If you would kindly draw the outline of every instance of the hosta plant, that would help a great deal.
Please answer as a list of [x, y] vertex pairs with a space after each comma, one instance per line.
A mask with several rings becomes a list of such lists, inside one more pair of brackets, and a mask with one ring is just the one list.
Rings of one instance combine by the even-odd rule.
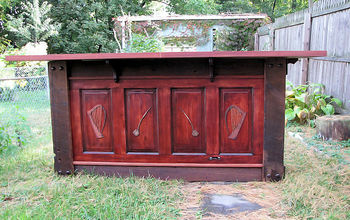
[[307, 123], [314, 128], [314, 119], [318, 116], [327, 115], [331, 115], [335, 113], [335, 107], [342, 107], [342, 102], [338, 99], [328, 95], [324, 94], [325, 86], [321, 84], [310, 84], [306, 85], [294, 86], [291, 82], [287, 81], [287, 86], [285, 104], [285, 117], [286, 123], [289, 121], [295, 121], [301, 124]]

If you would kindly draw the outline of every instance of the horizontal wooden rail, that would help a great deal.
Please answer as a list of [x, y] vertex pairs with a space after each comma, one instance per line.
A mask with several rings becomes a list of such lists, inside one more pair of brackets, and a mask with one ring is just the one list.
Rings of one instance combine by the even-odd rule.
[[222, 168], [226, 167], [233, 168], [237, 167], [242, 168], [258, 168], [263, 167], [263, 164], [209, 164], [189, 163], [147, 163], [127, 162], [102, 162], [82, 161], [73, 161], [73, 165], [77, 165], [98, 166], [125, 166], [146, 167], [214, 167], [218, 168], [222, 167]]

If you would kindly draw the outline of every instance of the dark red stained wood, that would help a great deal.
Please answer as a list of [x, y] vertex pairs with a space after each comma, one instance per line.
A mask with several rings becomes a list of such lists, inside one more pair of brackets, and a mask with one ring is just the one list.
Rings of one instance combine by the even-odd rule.
[[[210, 83], [209, 80], [169, 80], [165, 79], [161, 80], [135, 80], [118, 83], [108, 83], [108, 81], [94, 81], [88, 80], [80, 84], [80, 80], [71, 82], [71, 87], [75, 90], [74, 88], [95, 86], [95, 89], [109, 88], [110, 86], [114, 86], [112, 96], [112, 100], [114, 112], [115, 120], [113, 124], [115, 128], [114, 136], [115, 154], [105, 154], [100, 156], [80, 153], [75, 154], [75, 160], [88, 161], [97, 161], [154, 162], [164, 163], [171, 162], [210, 163], [216, 164], [243, 163], [247, 164], [252, 163], [262, 163], [262, 151], [255, 148], [251, 150], [249, 155], [234, 154], [232, 155], [221, 155], [221, 161], [209, 161], [209, 156], [219, 156], [220, 151], [219, 140], [219, 119], [220, 105], [219, 107], [220, 88], [227, 88], [229, 89], [233, 87], [254, 88], [254, 91], [261, 91], [263, 87], [263, 80], [258, 77], [257, 79], [233, 79], [226, 77], [227, 78], [217, 79], [214, 83]], [[121, 125], [123, 125], [124, 109], [127, 113], [129, 107], [123, 107], [123, 98], [127, 97], [128, 91], [138, 91], [140, 101], [138, 103], [143, 106], [153, 101], [154, 91], [154, 87], [158, 87], [157, 94], [159, 117], [159, 151], [148, 151], [142, 150], [134, 152], [122, 147], [126, 142]], [[181, 121], [181, 119], [172, 119], [172, 112], [176, 111], [177, 105], [182, 106], [187, 113], [193, 123], [194, 127], [199, 126], [199, 134], [205, 134], [203, 143], [199, 151], [188, 149], [192, 146], [187, 146], [173, 154], [172, 148], [175, 142], [172, 137], [176, 126], [171, 128], [172, 121]], [[192, 136], [192, 130], [188, 120], [181, 114], [179, 115], [184, 117], [182, 122], [184, 126], [181, 130], [187, 129]], [[254, 140], [262, 149], [262, 137], [257, 130], [254, 134]], [[261, 96], [253, 96], [257, 109], [263, 109]], [[263, 113], [261, 110], [256, 116], [256, 125], [261, 120]], [[203, 115], [193, 120], [193, 112], [197, 112], [196, 108]], [[144, 155], [151, 152], [159, 152], [160, 155]], [[132, 129], [128, 129], [127, 135], [131, 133], [136, 127]], [[144, 111], [139, 117], [143, 116], [147, 108], [145, 107]], [[139, 123], [139, 119], [135, 119], [135, 123]], [[133, 111], [139, 108], [129, 108]], [[141, 122], [140, 131], [143, 129]], [[204, 85], [206, 89], [201, 89]], [[125, 152], [130, 152], [126, 155], [125, 156]], [[79, 87], [75, 86], [79, 83]], [[146, 94], [146, 98], [142, 96]], [[130, 86], [134, 88], [127, 88]]]
[[205, 146], [205, 139], [206, 135], [204, 125], [205, 125], [204, 114], [204, 89], [172, 89], [172, 113], [173, 147], [172, 153], [206, 153]]
[[70, 174], [74, 172], [73, 161], [73, 150], [71, 130], [70, 116], [69, 93], [68, 84], [67, 67], [66, 62], [62, 61], [60, 62], [50, 62], [49, 65], [50, 94], [51, 104], [52, 128], [53, 136], [53, 144], [55, 156], [55, 163], [54, 167], [56, 172], [60, 174]]
[[[94, 54], [52, 55], [41, 57], [47, 59], [67, 59], [67, 62], [50, 62], [50, 72], [55, 160], [55, 170], [63, 174], [73, 173], [74, 169], [126, 176], [131, 172], [139, 176], [150, 175], [161, 178], [181, 178], [192, 181], [217, 181], [278, 180], [284, 175], [283, 156], [284, 120], [284, 97], [286, 66], [288, 59], [299, 56], [325, 55], [325, 52], [209, 52], [187, 53], [119, 54]], [[119, 81], [115, 81], [115, 75], [119, 75]], [[39, 57], [24, 57], [31, 59]]]
[[206, 144], [207, 154], [210, 155], [217, 156], [220, 152], [219, 147], [219, 89], [215, 86], [212, 84], [205, 88], [207, 89], [206, 90], [205, 111], [206, 131], [207, 135], [206, 136]]
[[74, 166], [75, 165], [83, 165], [104, 166], [126, 166], [133, 167], [131, 166], [142, 167], [148, 166], [163, 167], [263, 167], [263, 164], [217, 164], [197, 163], [143, 163], [123, 162], [101, 162], [81, 161], [73, 161]]
[[157, 93], [156, 89], [126, 89], [125, 92], [126, 113], [127, 135], [127, 153], [133, 153], [158, 152], [158, 142], [159, 144], [158, 136], [158, 112]]
[[81, 90], [81, 109], [83, 133], [83, 152], [113, 152], [112, 135], [111, 126], [112, 128], [112, 111], [110, 107], [111, 99], [110, 90], [107, 89], [103, 90]]
[[173, 152], [171, 151], [172, 143], [172, 138], [171, 123], [168, 122], [171, 120], [171, 89], [169, 88], [160, 88], [162, 89], [158, 89], [159, 115], [159, 132], [160, 138], [159, 143], [160, 145], [159, 154], [164, 155], [169, 155]]
[[239, 181], [243, 182], [248, 181], [261, 181], [261, 168], [221, 168], [181, 167], [135, 167], [113, 166], [90, 166], [76, 165], [75, 169], [79, 172], [85, 171], [84, 172], [110, 176], [125, 177], [135, 176], [146, 177], [152, 177], [159, 178], [164, 180], [173, 179], [182, 179], [188, 181], [227, 181], [234, 182]]
[[252, 121], [251, 119], [252, 115], [251, 104], [252, 100], [251, 91], [251, 87], [246, 89], [221, 89], [220, 94], [220, 153], [226, 154], [239, 153], [251, 153], [251, 127]]
[[6, 59], [8, 61], [43, 61], [66, 60], [91, 60], [126, 59], [149, 59], [172, 58], [206, 58], [213, 57], [211, 58], [221, 57], [244, 58], [263, 58], [276, 57], [291, 58], [314, 57], [322, 57], [327, 56], [327, 51], [216, 51], [214, 52], [172, 52], [150, 53], [108, 53], [86, 54], [55, 54], [45, 55], [11, 56], [7, 56]]
[[272, 59], [265, 62], [265, 78], [264, 101], [265, 105], [264, 128], [264, 178], [271, 180], [280, 180], [284, 175], [283, 155], [284, 151], [284, 123], [285, 101], [285, 89], [286, 63], [286, 59]]
[[126, 129], [125, 118], [126, 118], [124, 97], [125, 97], [124, 93], [124, 89], [120, 88], [116, 88], [112, 89], [112, 106], [113, 124], [112, 122], [113, 130], [114, 150], [115, 154], [118, 154], [125, 155], [127, 151], [126, 148]]

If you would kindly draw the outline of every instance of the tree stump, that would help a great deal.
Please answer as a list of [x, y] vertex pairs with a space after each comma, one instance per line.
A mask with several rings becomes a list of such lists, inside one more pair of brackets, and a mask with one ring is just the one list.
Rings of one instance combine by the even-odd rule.
[[316, 125], [317, 135], [324, 140], [338, 140], [336, 141], [346, 140], [350, 139], [350, 115], [332, 115], [330, 116], [323, 116], [316, 119]]

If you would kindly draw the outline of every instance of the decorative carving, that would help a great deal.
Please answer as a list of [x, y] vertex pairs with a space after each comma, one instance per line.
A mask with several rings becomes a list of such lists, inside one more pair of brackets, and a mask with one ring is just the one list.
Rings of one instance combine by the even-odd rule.
[[230, 105], [225, 112], [225, 118], [226, 126], [228, 133], [230, 132], [228, 124], [228, 114], [230, 111], [231, 119], [231, 123], [232, 131], [230, 135], [227, 137], [230, 139], [235, 140], [237, 137], [241, 128], [246, 116], [246, 112], [243, 112], [239, 107], [235, 105]]
[[136, 137], [140, 135], [140, 126], [143, 120], [151, 109], [153, 107], [148, 108], [148, 109], [144, 114], [140, 120], [137, 128], [133, 131], [133, 135], [136, 136]]
[[192, 130], [192, 136], [196, 137], [199, 136], [199, 132], [196, 130], [195, 130], [193, 125], [189, 117], [184, 111], [184, 110], [181, 109], [181, 110], [187, 119], [191, 126]]
[[99, 139], [104, 137], [103, 134], [102, 135], [106, 123], [107, 113], [105, 109], [102, 105], [97, 105], [95, 106], [87, 112], [89, 118], [94, 132], [97, 138]]

